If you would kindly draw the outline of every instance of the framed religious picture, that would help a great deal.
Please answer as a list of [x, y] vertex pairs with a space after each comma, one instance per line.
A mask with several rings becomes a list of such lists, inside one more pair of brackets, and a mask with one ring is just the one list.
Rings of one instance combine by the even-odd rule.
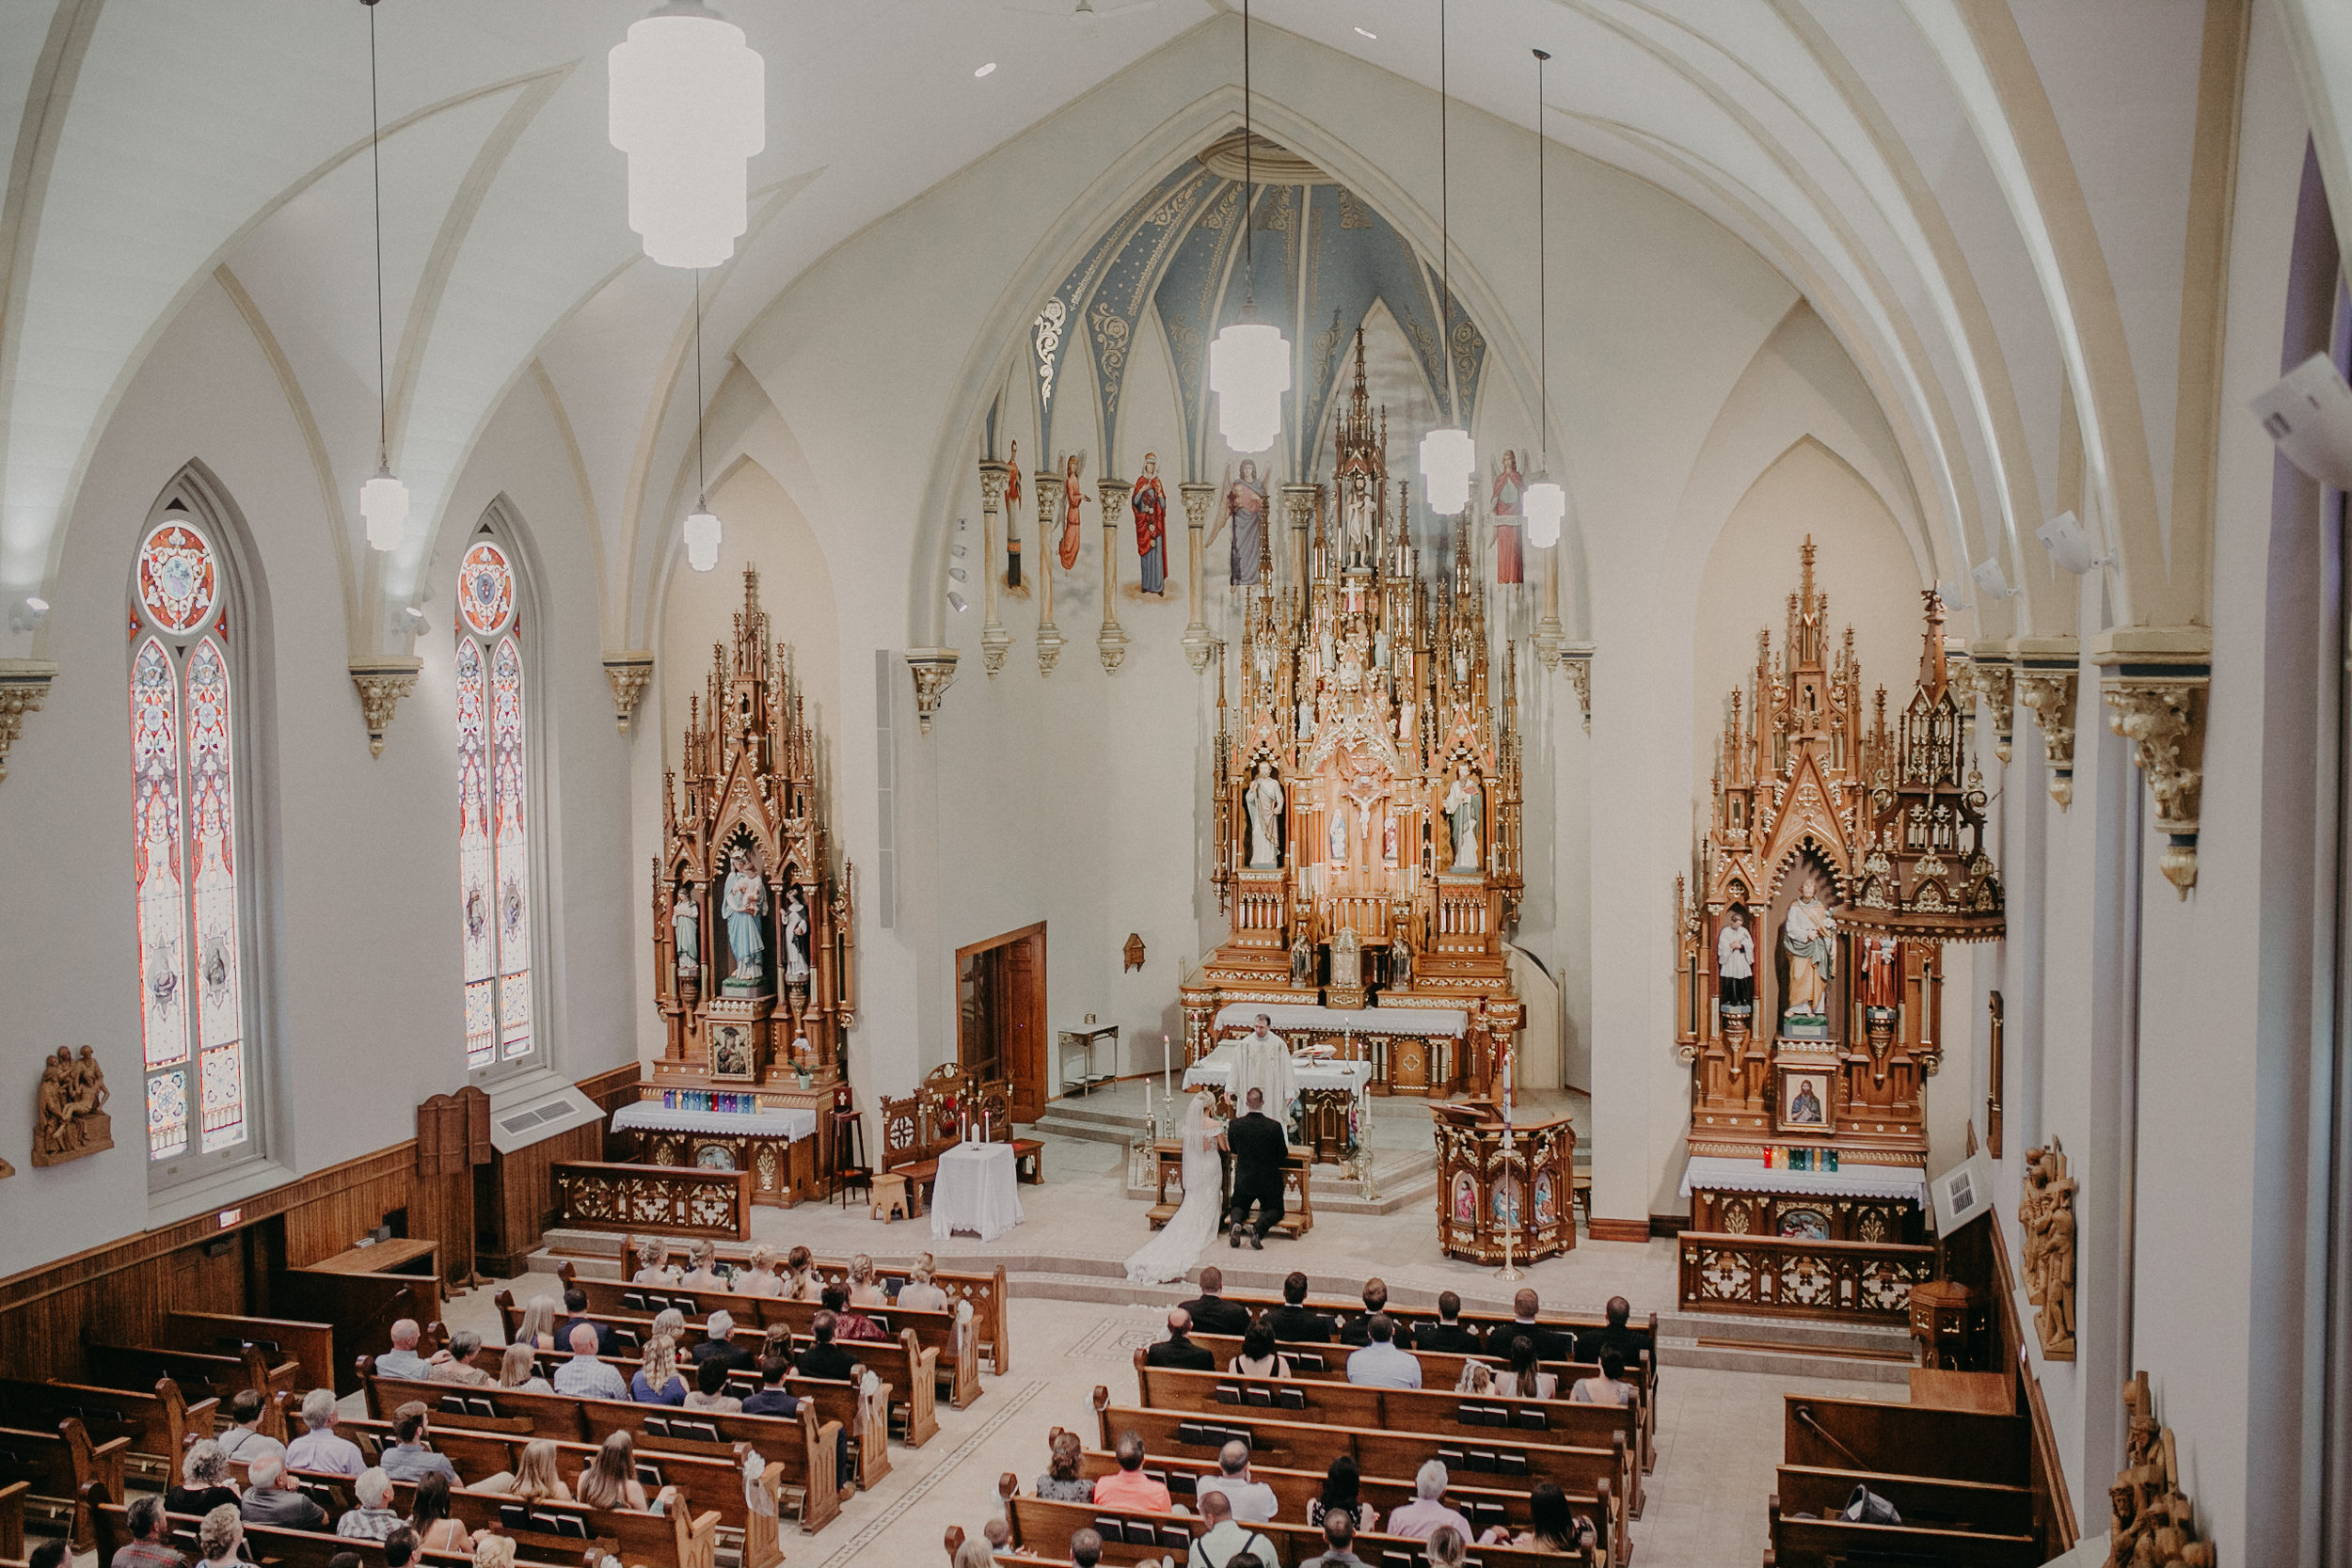
[[1830, 1101], [1830, 1072], [1824, 1069], [1783, 1065], [1779, 1069], [1779, 1082], [1777, 1127], [1782, 1131], [1827, 1131], [1831, 1123]]
[[712, 1026], [710, 1068], [713, 1077], [749, 1079], [754, 1076], [755, 1066], [751, 1029], [739, 1023], [719, 1023]]

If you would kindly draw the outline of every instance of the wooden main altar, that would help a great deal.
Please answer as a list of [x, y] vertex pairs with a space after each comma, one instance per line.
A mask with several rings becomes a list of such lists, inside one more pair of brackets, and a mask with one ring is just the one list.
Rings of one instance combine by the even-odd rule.
[[1257, 584], [1246, 588], [1237, 708], [1229, 703], [1220, 656], [1213, 878], [1230, 933], [1181, 987], [1189, 1063], [1245, 1028], [1228, 1012], [1237, 1004], [1464, 1014], [1459, 1038], [1433, 1048], [1430, 1029], [1302, 1023], [1284, 1032], [1294, 1047], [1323, 1042], [1375, 1065], [1371, 1092], [1440, 1097], [1494, 1086], [1523, 1020], [1502, 938], [1521, 895], [1519, 744], [1511, 658], [1490, 669], [1486, 594], [1474, 567], [1467, 515], [1456, 525], [1452, 571], [1429, 579], [1407, 530], [1404, 485], [1391, 497], [1385, 467], [1386, 416], [1370, 407], [1359, 332], [1352, 399], [1337, 426], [1333, 483], [1281, 486], [1284, 582], [1276, 584], [1275, 519], [1269, 515]]

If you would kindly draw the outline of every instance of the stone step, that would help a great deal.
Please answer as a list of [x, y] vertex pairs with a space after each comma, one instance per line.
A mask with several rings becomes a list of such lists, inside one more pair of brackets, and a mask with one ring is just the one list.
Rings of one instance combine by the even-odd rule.
[[1127, 1117], [1109, 1112], [1065, 1111], [1058, 1102], [1035, 1122], [1023, 1129], [1025, 1135], [1051, 1136], [1126, 1147], [1146, 1135], [1149, 1125], [1141, 1116]]
[[1089, 1098], [1065, 1098], [1049, 1102], [1040, 1121], [1061, 1120], [1066, 1122], [1114, 1125], [1139, 1132], [1149, 1125], [1140, 1112], [1121, 1109], [1116, 1101], [1094, 1103]]
[[1759, 1346], [1795, 1353], [1851, 1355], [1860, 1359], [1892, 1359], [1908, 1362], [1914, 1354], [1908, 1329], [1899, 1325], [1855, 1324], [1769, 1316], [1661, 1311], [1660, 1336], [1688, 1340], [1708, 1340]]

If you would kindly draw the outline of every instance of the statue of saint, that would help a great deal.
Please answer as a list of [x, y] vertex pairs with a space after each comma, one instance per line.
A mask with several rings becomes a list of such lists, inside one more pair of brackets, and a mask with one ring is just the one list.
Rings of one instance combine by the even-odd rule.
[[1483, 822], [1483, 788], [1467, 760], [1456, 764], [1456, 772], [1442, 801], [1452, 833], [1454, 852], [1451, 869], [1457, 871], [1476, 871], [1482, 867], [1481, 836]]
[[1348, 990], [1359, 989], [1361, 984], [1360, 940], [1352, 927], [1343, 927], [1334, 937], [1331, 945], [1331, 983], [1334, 988]]
[[695, 885], [691, 879], [682, 883], [674, 900], [671, 921], [677, 973], [693, 974], [699, 971], [699, 911]]
[[1244, 803], [1251, 834], [1248, 864], [1252, 869], [1275, 868], [1280, 864], [1280, 841], [1279, 819], [1283, 802], [1283, 790], [1269, 763], [1261, 760], [1252, 780], [1244, 792]]
[[1833, 915], [1820, 898], [1818, 878], [1808, 869], [1800, 885], [1800, 895], [1784, 915], [1781, 939], [1788, 962], [1788, 1003], [1783, 1016], [1788, 1020], [1827, 1021], [1830, 985], [1834, 975], [1832, 940], [1836, 930]]
[[799, 887], [789, 889], [781, 917], [784, 961], [784, 978], [787, 984], [805, 984], [810, 974], [808, 957], [808, 915]]
[[723, 886], [722, 909], [734, 964], [728, 986], [755, 990], [764, 971], [765, 940], [763, 927], [767, 906], [766, 888], [745, 849], [738, 847], [732, 855], [730, 872]]
[[1754, 999], [1755, 940], [1748, 928], [1744, 908], [1734, 905], [1717, 937], [1716, 950], [1720, 1002], [1724, 1008], [1752, 1006]]
[[1331, 863], [1338, 864], [1345, 863], [1348, 857], [1348, 840], [1345, 813], [1342, 811], [1334, 811], [1328, 820], [1327, 831], [1327, 858]]
[[1306, 922], [1302, 919], [1294, 923], [1294, 936], [1290, 948], [1290, 984], [1295, 989], [1306, 989], [1313, 987], [1315, 973], [1315, 948]]
[[1525, 483], [1514, 451], [1504, 451], [1491, 487], [1490, 512], [1496, 531], [1497, 582], [1515, 585], [1525, 580], [1519, 532]]
[[1899, 993], [1899, 948], [1897, 939], [1885, 935], [1865, 938], [1863, 944], [1862, 1002], [1867, 1008], [1892, 1009], [1897, 1006]]
[[1393, 990], [1411, 990], [1413, 963], [1411, 947], [1407, 942], [1400, 937], [1392, 940], [1389, 947], [1389, 966], [1388, 986]]
[[1311, 739], [1314, 732], [1314, 707], [1311, 696], [1301, 694], [1296, 705], [1296, 737], [1303, 740]]
[[1022, 554], [1019, 524], [1022, 486], [1017, 439], [1009, 443], [1005, 499], [1007, 531], [1006, 539], [1007, 559], [1004, 578], [1005, 587], [1018, 590], [1023, 585], [1021, 569]]

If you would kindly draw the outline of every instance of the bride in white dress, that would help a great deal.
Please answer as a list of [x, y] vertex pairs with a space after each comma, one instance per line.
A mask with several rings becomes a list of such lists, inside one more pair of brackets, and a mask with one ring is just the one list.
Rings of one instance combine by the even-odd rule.
[[1184, 1198], [1176, 1214], [1124, 1264], [1130, 1283], [1165, 1283], [1182, 1280], [1220, 1228], [1222, 1216], [1222, 1125], [1207, 1116], [1208, 1093], [1192, 1095], [1182, 1130]]

